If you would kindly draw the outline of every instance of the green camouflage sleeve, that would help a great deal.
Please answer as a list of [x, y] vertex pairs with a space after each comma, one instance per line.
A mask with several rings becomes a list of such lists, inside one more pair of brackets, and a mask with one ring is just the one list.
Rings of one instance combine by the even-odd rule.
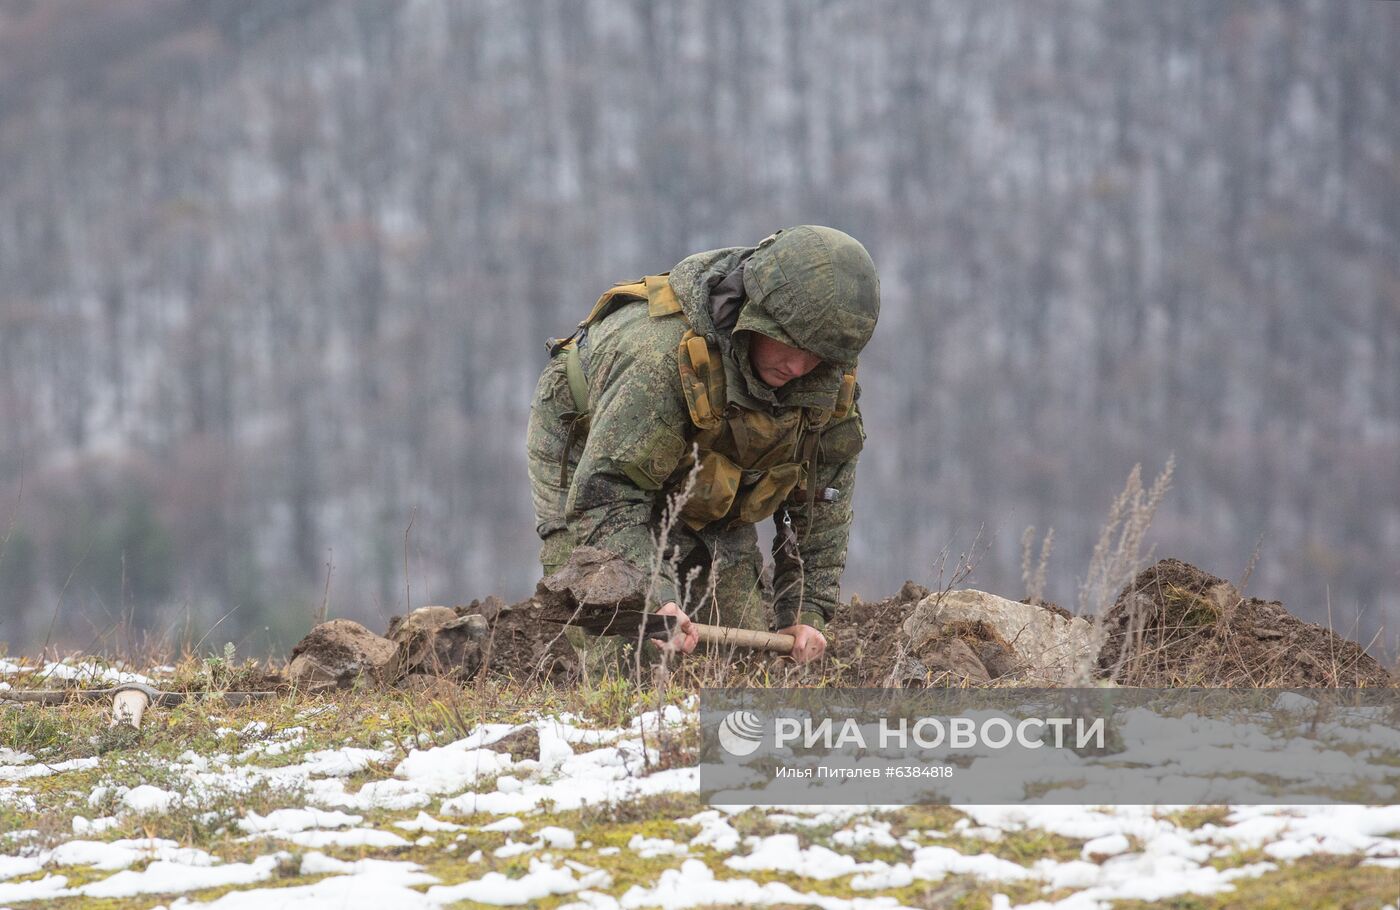
[[774, 559], [775, 623], [779, 629], [801, 622], [821, 629], [831, 617], [840, 597], [840, 581], [845, 567], [850, 526], [853, 517], [852, 497], [857, 461], [865, 436], [858, 408], [847, 418], [832, 424], [823, 432], [812, 479], [818, 493], [829, 488], [838, 491], [836, 500], [810, 503], [807, 494], [797, 493], [786, 503], [796, 541], [795, 553], [783, 524], [781, 510], [776, 517], [777, 531], [773, 546]]
[[[654, 359], [636, 359], [609, 370], [607, 377], [590, 377], [592, 398], [588, 436], [570, 488], [565, 515], [578, 545], [590, 545], [615, 552], [644, 571], [650, 571], [655, 549], [652, 525], [664, 482], [675, 470], [687, 450], [686, 432], [690, 424], [673, 355]], [[653, 597], [656, 605], [677, 599], [673, 584], [659, 579]]]

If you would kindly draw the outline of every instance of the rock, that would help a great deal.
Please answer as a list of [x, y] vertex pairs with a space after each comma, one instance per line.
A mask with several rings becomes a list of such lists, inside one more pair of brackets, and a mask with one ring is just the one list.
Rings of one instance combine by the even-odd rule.
[[360, 624], [348, 619], [335, 619], [316, 626], [293, 648], [287, 674], [290, 681], [300, 689], [310, 691], [350, 686], [363, 674], [378, 683], [388, 681], [395, 673], [399, 646], [394, 642], [374, 634]]
[[[957, 639], [968, 645], [968, 655], [988, 672], [988, 678], [1013, 675], [1028, 683], [1042, 685], [1070, 685], [1080, 667], [1093, 659], [1089, 623], [1076, 617], [1067, 617], [1040, 606], [1019, 603], [979, 591], [969, 589], [925, 596], [902, 626], [912, 651], [928, 664], [926, 653], [930, 646]], [[952, 656], [967, 670], [972, 666], [961, 653]]]
[[927, 681], [930, 675], [928, 668], [924, 663], [912, 657], [904, 656], [896, 661], [888, 677], [884, 680], [883, 685], [888, 688], [915, 688], [922, 687]]
[[485, 748], [504, 754], [509, 754], [515, 762], [527, 759], [537, 760], [540, 758], [540, 745], [538, 729], [531, 727], [526, 727], [507, 735], [493, 743], [488, 744]]
[[482, 662], [483, 648], [489, 629], [487, 618], [479, 614], [459, 615], [457, 611], [445, 606], [425, 606], [414, 610], [405, 617], [394, 617], [389, 627], [388, 638], [399, 645], [397, 675], [422, 674], [465, 680], [475, 675]]
[[960, 638], [953, 637], [942, 641], [931, 642], [932, 646], [923, 648], [918, 658], [906, 656], [896, 662], [884, 685], [893, 688], [920, 688], [924, 686], [986, 685], [991, 682], [992, 676], [969, 644]]

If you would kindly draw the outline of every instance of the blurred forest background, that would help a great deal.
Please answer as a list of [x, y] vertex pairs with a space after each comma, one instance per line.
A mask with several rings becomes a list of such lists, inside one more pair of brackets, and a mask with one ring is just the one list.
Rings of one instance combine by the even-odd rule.
[[[144, 635], [279, 652], [306, 631], [321, 606], [379, 629], [405, 605], [527, 595], [538, 570], [523, 455], [524, 422], [547, 336], [565, 331], [611, 282], [665, 269], [695, 250], [754, 243], [777, 227], [808, 221], [839, 226], [867, 244], [882, 274], [883, 319], [860, 369], [868, 432], [844, 593], [877, 599], [911, 578], [931, 584], [939, 552], [984, 544], [969, 585], [1020, 598], [1022, 530], [1055, 527], [1047, 597], [1072, 607], [1102, 521], [1135, 462], [1150, 480], [1175, 453], [1176, 479], [1149, 537], [1157, 549], [1239, 582], [1259, 546], [1248, 591], [1366, 642], [1400, 617], [1400, 4], [1352, 2], [924, 2], [920, 0], [346, 0], [0, 0], [0, 648], [130, 646]], [[1393, 657], [1389, 631], [1371, 651]]]

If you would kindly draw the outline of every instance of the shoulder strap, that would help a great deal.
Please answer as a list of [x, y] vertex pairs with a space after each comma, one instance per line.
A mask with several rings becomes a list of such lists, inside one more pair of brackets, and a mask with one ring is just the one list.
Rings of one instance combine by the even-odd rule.
[[602, 319], [620, 304], [630, 300], [647, 298], [647, 291], [643, 280], [619, 283], [602, 294], [585, 319], [578, 324], [579, 329], [585, 328]]
[[684, 319], [682, 308], [669, 282], [668, 273], [645, 277], [642, 283], [645, 289], [645, 295], [648, 301], [648, 314], [652, 317], [660, 317], [680, 313]]
[[608, 290], [601, 296], [585, 319], [578, 324], [580, 329], [588, 327], [606, 316], [622, 303], [640, 299], [648, 300], [648, 316], [657, 317], [683, 313], [681, 306], [668, 280], [669, 272], [645, 277], [639, 280], [619, 283]]
[[648, 300], [648, 314], [654, 317], [683, 312], [669, 284], [668, 273], [654, 276], [646, 276], [641, 279], [619, 282], [601, 295], [588, 314], [569, 335], [563, 338], [551, 338], [545, 343], [552, 356], [557, 356], [588, 327], [604, 318], [622, 304], [638, 300]]

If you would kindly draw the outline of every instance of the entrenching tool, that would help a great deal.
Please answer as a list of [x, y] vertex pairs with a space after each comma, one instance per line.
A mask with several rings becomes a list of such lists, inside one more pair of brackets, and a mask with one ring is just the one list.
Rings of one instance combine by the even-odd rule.
[[[579, 604], [567, 616], [543, 611], [540, 617], [546, 621], [576, 626], [594, 634], [605, 635], [667, 639], [678, 633], [678, 617], [645, 612], [633, 609], [618, 609], [612, 604], [585, 604]], [[692, 622], [700, 642], [718, 646], [732, 646], [790, 654], [795, 641], [792, 635]]]
[[[566, 565], [540, 582], [534, 598], [540, 620], [575, 626], [595, 634], [666, 639], [679, 632], [676, 617], [645, 612], [648, 580], [632, 565], [603, 551], [588, 547], [575, 549]], [[791, 635], [692, 622], [700, 642], [723, 647], [730, 646], [790, 654], [795, 642]]]
[[277, 697], [279, 693], [272, 691], [190, 693], [161, 691], [142, 683], [128, 682], [112, 688], [97, 689], [25, 690], [0, 690], [0, 702], [11, 702], [44, 706], [58, 706], [70, 702], [97, 702], [111, 699], [113, 707], [109, 727], [124, 723], [139, 729], [145, 710], [151, 706], [171, 707], [191, 701], [219, 701], [229, 706], [239, 706], [255, 700]]

